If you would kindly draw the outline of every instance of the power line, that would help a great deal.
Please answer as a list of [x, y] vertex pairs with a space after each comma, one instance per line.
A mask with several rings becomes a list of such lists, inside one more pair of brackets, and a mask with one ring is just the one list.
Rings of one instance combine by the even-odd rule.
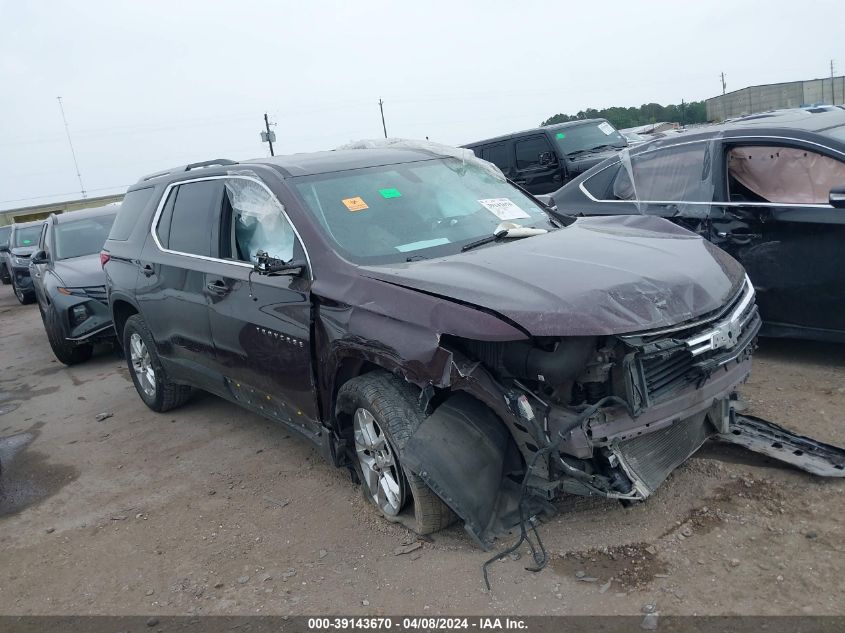
[[[72, 192], [55, 193], [32, 197], [4, 200], [0, 200], [0, 204], [3, 204], [29, 201], [62, 196], [67, 196], [76, 194], [76, 191], [70, 191]], [[115, 185], [117, 186], [104, 187], [87, 190], [88, 193], [118, 189], [125, 189], [132, 185]]]
[[61, 95], [57, 97], [68, 141], [80, 186], [83, 199], [87, 197], [78, 164], [74, 148], [72, 142], [67, 121], [63, 107]]

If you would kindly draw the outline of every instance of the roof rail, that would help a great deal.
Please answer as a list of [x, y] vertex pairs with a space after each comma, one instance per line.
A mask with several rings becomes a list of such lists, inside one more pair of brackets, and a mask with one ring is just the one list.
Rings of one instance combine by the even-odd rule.
[[172, 168], [150, 174], [141, 178], [141, 182], [150, 180], [158, 177], [180, 172], [185, 172], [204, 167], [219, 166], [237, 165], [237, 162], [227, 159], [213, 159], [206, 161], [198, 162]]

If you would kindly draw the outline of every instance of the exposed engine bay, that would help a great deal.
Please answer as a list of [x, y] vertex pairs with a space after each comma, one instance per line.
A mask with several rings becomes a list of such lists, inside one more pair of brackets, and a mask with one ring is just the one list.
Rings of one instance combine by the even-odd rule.
[[746, 281], [734, 298], [718, 311], [674, 328], [620, 336], [554, 338], [544, 337], [512, 342], [481, 342], [443, 336], [442, 346], [452, 349], [455, 357], [466, 356], [459, 373], [495, 384], [511, 415], [499, 416], [466, 392], [445, 396], [423, 392], [422, 406], [431, 412], [403, 451], [404, 464], [420, 476], [464, 521], [466, 530], [483, 548], [490, 548], [495, 537], [520, 524], [525, 533], [526, 518], [553, 511], [550, 502], [559, 493], [605, 496], [627, 503], [645, 500], [678, 467], [710, 439], [736, 443], [821, 475], [844, 476], [845, 451], [802, 437], [769, 423], [742, 417], [736, 388], [751, 372], [751, 358], [760, 324], [751, 283]]

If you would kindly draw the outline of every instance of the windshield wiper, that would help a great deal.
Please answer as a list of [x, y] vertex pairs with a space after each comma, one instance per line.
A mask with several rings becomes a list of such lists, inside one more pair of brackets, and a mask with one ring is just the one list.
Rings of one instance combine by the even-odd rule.
[[501, 222], [496, 228], [492, 235], [480, 239], [466, 244], [461, 248], [461, 252], [465, 252], [474, 248], [506, 238], [520, 238], [547, 233], [546, 229], [527, 227], [511, 222]]
[[505, 229], [497, 232], [491, 235], [469, 243], [464, 245], [461, 249], [462, 253], [475, 248], [498, 240], [508, 236], [508, 230]]

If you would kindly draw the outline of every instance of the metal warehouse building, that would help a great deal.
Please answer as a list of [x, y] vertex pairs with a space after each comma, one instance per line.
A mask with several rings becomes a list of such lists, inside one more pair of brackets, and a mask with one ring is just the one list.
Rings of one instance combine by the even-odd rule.
[[26, 222], [46, 218], [52, 213], [58, 214], [87, 208], [103, 206], [111, 203], [120, 202], [123, 198], [123, 194], [119, 194], [66, 201], [4, 210], [0, 210], [0, 226], [15, 223]]
[[797, 107], [815, 104], [845, 104], [845, 75], [825, 78], [748, 87], [711, 98], [706, 100], [706, 113], [708, 121], [717, 121], [749, 114], [776, 109]]

